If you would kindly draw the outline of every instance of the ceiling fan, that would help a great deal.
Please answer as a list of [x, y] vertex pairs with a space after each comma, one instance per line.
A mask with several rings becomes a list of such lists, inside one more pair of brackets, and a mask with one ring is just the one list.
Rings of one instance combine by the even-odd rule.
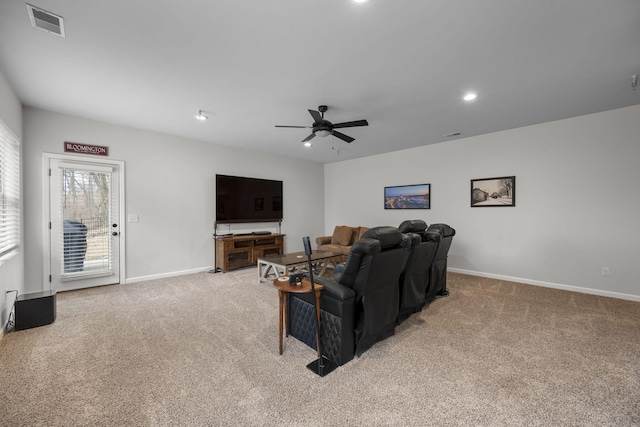
[[312, 139], [316, 136], [325, 137], [329, 135], [333, 135], [348, 143], [350, 143], [356, 139], [335, 130], [340, 128], [364, 126], [368, 126], [367, 120], [359, 120], [334, 124], [329, 121], [324, 119], [324, 114], [329, 108], [325, 105], [319, 105], [318, 111], [312, 110], [308, 110], [314, 120], [313, 126], [294, 126], [276, 125], [276, 127], [293, 128], [312, 128], [312, 133], [301, 142], [306, 142]]

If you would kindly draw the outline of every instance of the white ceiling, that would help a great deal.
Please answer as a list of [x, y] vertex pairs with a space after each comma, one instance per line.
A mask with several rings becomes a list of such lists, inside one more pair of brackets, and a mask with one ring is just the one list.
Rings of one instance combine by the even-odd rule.
[[[458, 131], [465, 137], [640, 104], [640, 89], [631, 89], [631, 75], [640, 74], [640, 0], [372, 0], [361, 5], [349, 0], [134, 0], [85, 1], [69, 0], [33, 0], [31, 4], [65, 18], [65, 39], [32, 27], [24, 1], [0, 0], [0, 68], [24, 105], [229, 146], [326, 163], [447, 141], [443, 135]], [[308, 110], [323, 104], [330, 106], [325, 118], [333, 122], [368, 119], [370, 127], [340, 129], [357, 140], [349, 145], [334, 137], [315, 138], [313, 149], [305, 149], [300, 141], [310, 134], [310, 129], [281, 129], [273, 125], [312, 125]], [[480, 93], [475, 103], [465, 103], [460, 97], [469, 89]], [[201, 123], [193, 118], [199, 109], [209, 112], [210, 119]]]

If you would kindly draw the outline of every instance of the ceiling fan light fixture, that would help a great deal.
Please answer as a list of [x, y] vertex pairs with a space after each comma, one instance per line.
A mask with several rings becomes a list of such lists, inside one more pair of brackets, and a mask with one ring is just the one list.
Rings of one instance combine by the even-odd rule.
[[287, 128], [312, 128], [312, 133], [300, 142], [306, 142], [316, 137], [325, 137], [331, 135], [347, 143], [352, 143], [355, 139], [334, 129], [340, 129], [352, 127], [369, 126], [366, 119], [337, 123], [334, 124], [324, 118], [324, 114], [328, 108], [326, 105], [320, 105], [317, 111], [309, 109], [308, 111], [314, 120], [312, 126], [302, 126], [276, 125], [276, 127]]
[[208, 119], [209, 117], [202, 113], [205, 113], [201, 110], [199, 110], [198, 114], [195, 115], [195, 118], [201, 121], [204, 121]]

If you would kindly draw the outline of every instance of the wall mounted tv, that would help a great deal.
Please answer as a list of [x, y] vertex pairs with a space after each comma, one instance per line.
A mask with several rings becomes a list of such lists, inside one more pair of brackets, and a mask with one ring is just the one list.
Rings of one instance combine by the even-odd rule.
[[216, 221], [223, 223], [275, 222], [283, 219], [283, 185], [282, 181], [223, 175], [216, 175]]

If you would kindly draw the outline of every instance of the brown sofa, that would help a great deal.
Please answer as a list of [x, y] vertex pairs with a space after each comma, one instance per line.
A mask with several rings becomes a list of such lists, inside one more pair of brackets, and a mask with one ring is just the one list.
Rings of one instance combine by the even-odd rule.
[[324, 250], [342, 254], [346, 256], [349, 252], [353, 243], [361, 238], [361, 236], [370, 228], [360, 226], [356, 227], [344, 226], [336, 226], [332, 235], [330, 236], [322, 236], [316, 238], [317, 250]]

